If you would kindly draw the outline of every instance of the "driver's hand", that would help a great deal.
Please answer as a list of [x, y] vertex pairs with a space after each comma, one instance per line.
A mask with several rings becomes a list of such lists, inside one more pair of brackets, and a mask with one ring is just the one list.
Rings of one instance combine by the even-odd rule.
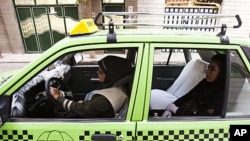
[[60, 90], [56, 89], [58, 88], [50, 87], [50, 92], [52, 96], [56, 101], [60, 95]]

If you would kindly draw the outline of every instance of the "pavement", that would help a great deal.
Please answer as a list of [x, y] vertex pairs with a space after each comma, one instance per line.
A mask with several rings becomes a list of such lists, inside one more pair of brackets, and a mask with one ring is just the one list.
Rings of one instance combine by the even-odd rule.
[[28, 63], [35, 59], [36, 58], [40, 55], [39, 53], [35, 54], [18, 54], [6, 53], [2, 53], [0, 59], [0, 63]]
[[35, 59], [39, 56], [41, 55], [39, 53], [35, 54], [36, 53], [32, 54], [18, 54], [6, 53], [2, 53], [0, 57], [0, 73], [1, 73], [13, 70], [20, 69], [22, 68], [30, 62]]

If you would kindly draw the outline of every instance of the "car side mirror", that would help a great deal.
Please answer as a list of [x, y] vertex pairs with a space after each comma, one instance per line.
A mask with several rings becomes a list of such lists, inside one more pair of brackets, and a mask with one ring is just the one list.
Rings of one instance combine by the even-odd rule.
[[80, 53], [78, 53], [74, 55], [74, 59], [76, 64], [78, 64], [78, 63], [83, 61], [83, 55]]

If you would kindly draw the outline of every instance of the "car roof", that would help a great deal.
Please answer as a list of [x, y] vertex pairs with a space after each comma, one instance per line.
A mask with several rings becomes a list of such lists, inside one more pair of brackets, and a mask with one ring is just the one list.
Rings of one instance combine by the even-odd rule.
[[[231, 17], [236, 18], [237, 22], [232, 25], [225, 25], [227, 24], [219, 25], [203, 26], [187, 25], [171, 25], [161, 24], [157, 25], [149, 23], [149, 24], [134, 22], [136, 23], [121, 23], [111, 20], [107, 23], [98, 22], [101, 16], [105, 16], [110, 18], [110, 15], [123, 16], [140, 15], [161, 15], [162, 13], [153, 13], [131, 12], [100, 12], [94, 20], [94, 22], [90, 24], [90, 28], [95, 30], [88, 33], [81, 34], [73, 34], [75, 35], [70, 34], [69, 38], [77, 39], [83, 37], [87, 39], [88, 37], [95, 38], [93, 43], [97, 43], [99, 37], [101, 41], [103, 37], [107, 38], [106, 42], [114, 42], [112, 43], [119, 42], [119, 43], [126, 42], [160, 42], [197, 43], [219, 43], [226, 44], [222, 42], [227, 38], [230, 44], [237, 44], [249, 46], [250, 44], [248, 40], [233, 36], [227, 33], [226, 32], [227, 28], [238, 28], [242, 25], [239, 15], [234, 15]], [[218, 15], [204, 14], [202, 15], [206, 18], [214, 17], [218, 18], [223, 17], [224, 19], [224, 15]], [[187, 14], [169, 13], [163, 13], [163, 16], [170, 15], [184, 16]], [[108, 37], [116, 38], [115, 41], [109, 41]], [[83, 25], [82, 21], [80, 21], [78, 25]], [[93, 26], [98, 24], [99, 29]], [[87, 19], [88, 24], [92, 19]], [[85, 28], [79, 27], [82, 31]], [[202, 14], [198, 14], [200, 17]], [[78, 33], [77, 30], [74, 32]], [[195, 16], [197, 18], [197, 13]], [[122, 27], [122, 29], [117, 27]], [[178, 28], [173, 28], [176, 26]], [[186, 29], [187, 30], [181, 30]]]
[[[116, 42], [122, 43], [123, 42], [163, 42], [194, 43], [215, 43], [217, 44], [222, 43], [221, 40], [222, 37], [217, 36], [215, 32], [207, 32], [187, 31], [170, 31], [162, 29], [119, 29], [115, 30], [115, 35], [117, 39]], [[109, 34], [109, 30], [101, 30], [89, 35], [70, 36], [67, 38], [72, 39], [78, 39], [83, 40], [96, 39], [92, 42], [94, 43], [98, 43], [98, 38], [107, 38], [107, 34]], [[228, 35], [226, 36], [229, 40], [230, 44], [236, 44], [246, 46], [250, 46], [250, 43], [248, 39]], [[102, 42], [105, 43], [106, 41]]]

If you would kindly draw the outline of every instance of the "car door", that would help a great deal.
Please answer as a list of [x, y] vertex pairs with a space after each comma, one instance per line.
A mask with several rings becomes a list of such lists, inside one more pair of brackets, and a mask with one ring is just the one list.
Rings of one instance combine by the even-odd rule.
[[[250, 124], [249, 116], [250, 117], [248, 105], [250, 98], [246, 93], [246, 90], [249, 95], [249, 68], [243, 68], [250, 65], [247, 59], [239, 46], [233, 45], [222, 45], [200, 44], [160, 44], [155, 43], [150, 45], [150, 55], [148, 70], [148, 75], [146, 92], [144, 112], [142, 121], [137, 123], [136, 140], [162, 140], [175, 141], [192, 140], [196, 141], [201, 140], [212, 140], [221, 141], [223, 140], [228, 141], [230, 136], [230, 131], [229, 133], [230, 126], [241, 124], [246, 125]], [[154, 65], [155, 55], [156, 57], [155, 50], [158, 49], [189, 49], [193, 50], [195, 55], [192, 59], [197, 58], [197, 50], [201, 51], [204, 56], [203, 57], [198, 57], [198, 59], [205, 59], [209, 53], [206, 51], [213, 50], [218, 50], [222, 51], [227, 54], [227, 66], [225, 88], [225, 97], [224, 102], [223, 109], [220, 116], [190, 116], [173, 116], [169, 118], [160, 117], [165, 109], [163, 104], [163, 109], [151, 109], [158, 106], [152, 105], [152, 87], [151, 83], [153, 75]], [[163, 101], [168, 100], [173, 97], [167, 97], [167, 99], [160, 93], [156, 104], [162, 104], [174, 102], [178, 97], [176, 99], [172, 99], [172, 101]], [[191, 76], [187, 75], [183, 82], [183, 86], [187, 81]], [[176, 52], [177, 56], [180, 56], [179, 52]], [[239, 110], [241, 106], [246, 108]], [[243, 82], [240, 84], [235, 84], [238, 82]], [[245, 74], [244, 78], [242, 74]], [[237, 78], [231, 79], [237, 76]], [[160, 91], [166, 91], [165, 89]]]
[[[134, 115], [135, 111], [134, 110], [135, 107], [140, 107], [142, 103], [137, 103], [135, 98], [139, 91], [138, 87], [139, 83], [139, 79], [141, 76], [140, 71], [143, 63], [142, 58], [144, 51], [144, 45], [141, 43], [126, 43], [122, 44], [109, 44], [87, 45], [79, 45], [74, 47], [61, 50], [54, 53], [53, 57], [50, 56], [51, 62], [44, 61], [36, 68], [43, 68], [48, 65], [52, 62], [54, 62], [53, 58], [60, 58], [60, 56], [69, 53], [83, 51], [106, 50], [115, 49], [113, 50], [122, 49], [137, 49], [136, 60], [134, 76], [130, 98], [129, 98], [127, 114], [123, 117], [119, 116], [112, 118], [94, 118], [90, 119], [82, 118], [45, 118], [41, 117], [31, 118], [26, 116], [20, 117], [14, 117], [10, 116], [5, 122], [1, 123], [0, 132], [0, 140], [6, 141], [9, 140], [26, 140], [24, 141], [33, 140], [39, 141], [50, 140], [59, 140], [76, 141], [99, 140], [97, 141], [106, 140], [134, 140], [135, 138], [136, 123], [135, 120], [138, 119], [142, 119], [141, 115]], [[1, 107], [1, 115], [11, 115], [10, 111], [13, 112], [13, 100], [8, 102]], [[38, 70], [33, 69], [29, 70], [30, 76], [36, 77]], [[24, 83], [21, 88], [14, 86], [11, 91], [15, 92], [25, 87], [27, 83]], [[83, 66], [83, 69], [80, 71], [87, 71], [91, 72], [95, 68], [90, 66], [90, 68]], [[5, 97], [1, 96], [0, 101], [7, 99]], [[10, 110], [2, 111], [3, 107]], [[31, 81], [35, 79], [28, 78], [24, 78]], [[18, 89], [14, 90], [14, 88], [20, 88]], [[95, 70], [93, 73], [97, 71]]]

